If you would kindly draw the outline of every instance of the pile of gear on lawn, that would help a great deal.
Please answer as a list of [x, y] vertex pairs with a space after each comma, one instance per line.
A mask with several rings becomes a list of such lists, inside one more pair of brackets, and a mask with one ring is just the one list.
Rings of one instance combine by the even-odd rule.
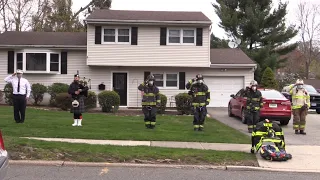
[[256, 128], [253, 130], [251, 139], [252, 143], [251, 152], [252, 153], [258, 152], [260, 149], [260, 154], [263, 159], [273, 161], [286, 161], [290, 159], [292, 159], [292, 155], [287, 153], [285, 149], [285, 145], [284, 134], [281, 127], [276, 123], [272, 122], [267, 119], [265, 120], [260, 122], [256, 124]]

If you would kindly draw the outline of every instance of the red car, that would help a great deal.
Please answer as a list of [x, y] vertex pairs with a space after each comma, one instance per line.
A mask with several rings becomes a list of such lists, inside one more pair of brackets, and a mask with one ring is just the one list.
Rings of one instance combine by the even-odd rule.
[[[264, 106], [261, 108], [260, 113], [260, 120], [267, 119], [275, 121], [280, 121], [281, 126], [282, 125], [287, 125], [289, 122], [291, 118], [291, 112], [292, 114], [291, 106], [291, 102], [282, 94], [279, 91], [271, 89], [262, 89], [258, 88], [262, 94]], [[242, 97], [244, 96], [245, 89], [241, 89], [236, 95], [233, 94], [229, 96], [233, 98], [229, 101], [228, 110], [228, 114], [231, 118], [233, 116], [240, 117], [243, 123], [245, 124], [247, 123], [244, 115], [246, 107], [246, 97]]]
[[8, 158], [8, 154], [6, 150], [5, 151], [4, 143], [1, 131], [0, 129], [0, 180], [4, 180], [5, 177], [7, 172], [8, 166], [8, 162], [9, 162]]

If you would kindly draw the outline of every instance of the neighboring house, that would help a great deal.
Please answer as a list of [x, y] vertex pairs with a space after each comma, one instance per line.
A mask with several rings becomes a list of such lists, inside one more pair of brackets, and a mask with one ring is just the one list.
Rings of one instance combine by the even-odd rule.
[[285, 62], [285, 67], [281, 68], [277, 70], [277, 74], [281, 76], [286, 76], [287, 74], [288, 73], [303, 74], [304, 70], [305, 72], [305, 67], [303, 59], [303, 55], [302, 52], [297, 49], [295, 49], [287, 54], [280, 57], [281, 59], [286, 58], [287, 60], [286, 64]]
[[[211, 91], [211, 107], [226, 107], [232, 93], [236, 93], [241, 88], [245, 87], [254, 77], [255, 63], [239, 49], [210, 49], [210, 29], [211, 23], [210, 19], [200, 12], [181, 12], [102, 10], [96, 10], [86, 19], [87, 27], [87, 33], [69, 32], [6, 32], [0, 35], [0, 58], [2, 66], [0, 66], [0, 77], [5, 78], [8, 74], [12, 74], [17, 68], [23, 69], [25, 77], [32, 83], [42, 83], [47, 86], [57, 82], [71, 84], [74, 75], [78, 70], [81, 77], [91, 78], [92, 91], [99, 93], [98, 86], [103, 82], [108, 90], [115, 90], [121, 95], [121, 106], [138, 107], [141, 103], [141, 95], [137, 88], [151, 72], [156, 78], [156, 82], [161, 92], [168, 97], [168, 106], [172, 105], [169, 99], [178, 93], [187, 92], [185, 85], [189, 79], [194, 78], [197, 73], [202, 73]], [[3, 89], [5, 82], [1, 81], [0, 88]]]

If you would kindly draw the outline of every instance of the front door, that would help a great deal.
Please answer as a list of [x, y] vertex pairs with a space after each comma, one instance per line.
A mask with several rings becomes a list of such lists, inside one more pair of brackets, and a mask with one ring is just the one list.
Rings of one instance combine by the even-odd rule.
[[113, 90], [119, 94], [120, 98], [120, 106], [127, 106], [127, 73], [113, 73]]

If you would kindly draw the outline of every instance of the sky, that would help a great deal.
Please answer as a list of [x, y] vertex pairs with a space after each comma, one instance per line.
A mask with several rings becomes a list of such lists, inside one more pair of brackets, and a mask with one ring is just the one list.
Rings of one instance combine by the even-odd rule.
[[[166, 11], [200, 11], [204, 13], [207, 17], [211, 19], [212, 23], [212, 28], [213, 32], [217, 37], [222, 38], [227, 38], [227, 37], [223, 29], [218, 26], [219, 20], [218, 16], [215, 14], [214, 9], [211, 4], [217, 2], [214, 0], [112, 0], [111, 9], [118, 10], [143, 10]], [[297, 6], [300, 1], [319, 4], [320, 6], [320, 0], [290, 0], [288, 7], [287, 24], [295, 24], [295, 20], [296, 16]], [[76, 11], [87, 4], [92, 0], [73, 0], [73, 10]], [[278, 4], [279, 0], [274, 0], [273, 4]], [[292, 40], [295, 41], [300, 39], [297, 37]]]

